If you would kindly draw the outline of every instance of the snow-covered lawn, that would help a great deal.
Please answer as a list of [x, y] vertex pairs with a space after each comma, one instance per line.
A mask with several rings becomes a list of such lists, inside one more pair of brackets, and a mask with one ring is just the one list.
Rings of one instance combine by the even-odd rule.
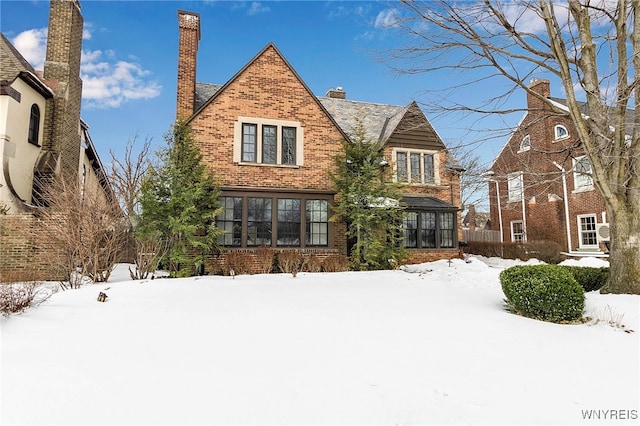
[[[639, 296], [587, 294], [585, 315], [602, 320], [580, 325], [558, 325], [519, 317], [504, 311], [498, 273], [512, 262], [472, 257], [470, 263], [459, 260], [414, 265], [397, 271], [298, 274], [296, 278], [283, 274], [127, 281], [126, 268], [115, 271], [112, 282], [54, 294], [47, 302], [22, 314], [1, 319], [1, 423], [6, 424], [522, 424], [637, 424], [639, 413]], [[98, 293], [108, 287], [108, 303], [97, 303]], [[584, 415], [600, 416], [600, 420], [584, 420]], [[625, 327], [609, 326], [610, 320]]]

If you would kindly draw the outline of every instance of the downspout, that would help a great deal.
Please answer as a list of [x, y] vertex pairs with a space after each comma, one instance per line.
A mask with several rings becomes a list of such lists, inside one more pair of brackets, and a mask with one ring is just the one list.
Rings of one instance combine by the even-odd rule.
[[523, 241], [524, 242], [526, 243], [528, 241], [526, 217], [526, 213], [525, 208], [526, 204], [524, 184], [524, 179], [523, 177], [522, 184], [522, 198], [521, 202], [522, 206], [522, 212], [523, 232], [524, 232]]
[[570, 253], [572, 248], [572, 244], [570, 227], [569, 216], [569, 211], [567, 190], [566, 175], [566, 170], [560, 165], [556, 162], [554, 160], [553, 163], [562, 173], [563, 194], [563, 198], [565, 214], [565, 220], [567, 239], [568, 249], [568, 253]]

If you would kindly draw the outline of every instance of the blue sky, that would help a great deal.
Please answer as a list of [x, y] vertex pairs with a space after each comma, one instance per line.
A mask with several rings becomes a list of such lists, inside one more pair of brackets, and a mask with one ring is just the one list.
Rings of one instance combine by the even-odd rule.
[[[175, 118], [178, 31], [177, 9], [200, 13], [202, 34], [198, 58], [197, 81], [224, 84], [270, 41], [275, 44], [315, 94], [323, 96], [330, 87], [342, 86], [347, 93], [348, 99], [391, 104], [405, 105], [414, 100], [421, 101], [433, 87], [455, 84], [455, 76], [441, 75], [442, 81], [423, 75], [398, 75], [377, 60], [376, 52], [399, 45], [398, 33], [384, 25], [394, 16], [396, 3], [365, 1], [114, 1], [81, 0], [85, 26], [82, 73], [84, 86], [82, 116], [89, 125], [92, 138], [104, 163], [108, 162], [110, 148], [120, 155], [127, 140], [136, 137], [140, 140], [150, 137], [157, 148], [164, 143], [163, 137]], [[43, 69], [49, 6], [48, 0], [1, 0], [0, 5], [0, 26], [3, 32], [36, 68]], [[455, 118], [427, 116], [448, 146], [455, 146], [464, 133]], [[477, 146], [476, 153], [486, 162], [490, 162], [505, 142], [503, 137]], [[470, 91], [470, 96], [491, 97], [490, 86], [486, 92]], [[525, 96], [522, 92], [514, 101], [524, 107]], [[519, 115], [513, 118], [511, 125], [518, 123]]]

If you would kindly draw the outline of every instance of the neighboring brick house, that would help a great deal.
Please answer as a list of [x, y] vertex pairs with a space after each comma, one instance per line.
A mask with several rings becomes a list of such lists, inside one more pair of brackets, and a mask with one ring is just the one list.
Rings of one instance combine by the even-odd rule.
[[[608, 232], [608, 217], [603, 198], [595, 186], [590, 173], [591, 167], [568, 114], [555, 113], [550, 106], [531, 94], [527, 94], [527, 111], [493, 163], [490, 169], [491, 178], [489, 184], [491, 222], [496, 230], [500, 228], [504, 242], [553, 241], [560, 245], [561, 249], [572, 256], [603, 255], [607, 252]], [[568, 111], [564, 99], [550, 97], [550, 82], [546, 80], [533, 80], [529, 87], [541, 96], [550, 100], [560, 110]]]
[[346, 224], [329, 221], [335, 192], [328, 174], [334, 168], [334, 157], [340, 153], [342, 140], [348, 139], [357, 118], [362, 119], [372, 141], [385, 141], [384, 152], [397, 177], [409, 183], [403, 201], [409, 212], [405, 221], [405, 239], [410, 249], [410, 262], [417, 262], [458, 256], [458, 241], [461, 235], [460, 220], [460, 167], [447, 153], [446, 147], [415, 102], [405, 107], [350, 101], [341, 88], [329, 90], [326, 97], [316, 97], [273, 43], [268, 44], [224, 85], [196, 83], [196, 64], [200, 30], [200, 15], [178, 10], [180, 36], [178, 68], [177, 116], [188, 121], [205, 161], [220, 179], [223, 211], [218, 218], [217, 226], [227, 232], [218, 241], [228, 250], [250, 252], [261, 246], [325, 255], [331, 253], [347, 254]]
[[27, 223], [35, 223], [33, 215], [41, 201], [42, 185], [49, 183], [58, 172], [81, 180], [84, 191], [98, 191], [106, 197], [112, 195], [104, 170], [88, 132], [88, 125], [80, 119], [82, 84], [80, 78], [80, 64], [83, 22], [79, 2], [75, 0], [52, 0], [50, 10], [46, 60], [43, 72], [36, 71], [15, 48], [4, 35], [0, 35], [0, 273], [37, 267], [37, 253], [33, 253], [33, 247], [19, 229]]

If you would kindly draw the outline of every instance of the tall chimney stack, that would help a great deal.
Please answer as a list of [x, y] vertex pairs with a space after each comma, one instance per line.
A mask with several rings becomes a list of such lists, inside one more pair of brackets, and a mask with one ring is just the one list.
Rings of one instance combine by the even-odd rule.
[[[77, 176], [80, 159], [80, 118], [82, 87], [82, 82], [80, 76], [80, 69], [82, 46], [83, 18], [80, 11], [81, 6], [78, 0], [50, 0], [50, 7], [46, 57], [43, 76], [46, 81], [54, 81], [55, 95], [51, 102], [55, 105], [53, 108], [47, 107], [45, 121], [45, 138], [43, 150], [54, 156], [59, 156], [59, 166], [62, 173], [69, 177]], [[46, 173], [45, 169], [40, 171]]]
[[179, 34], [178, 70], [177, 89], [177, 118], [188, 118], [194, 113], [195, 101], [196, 67], [198, 46], [201, 35], [200, 30], [200, 14], [180, 10], [178, 12]]

